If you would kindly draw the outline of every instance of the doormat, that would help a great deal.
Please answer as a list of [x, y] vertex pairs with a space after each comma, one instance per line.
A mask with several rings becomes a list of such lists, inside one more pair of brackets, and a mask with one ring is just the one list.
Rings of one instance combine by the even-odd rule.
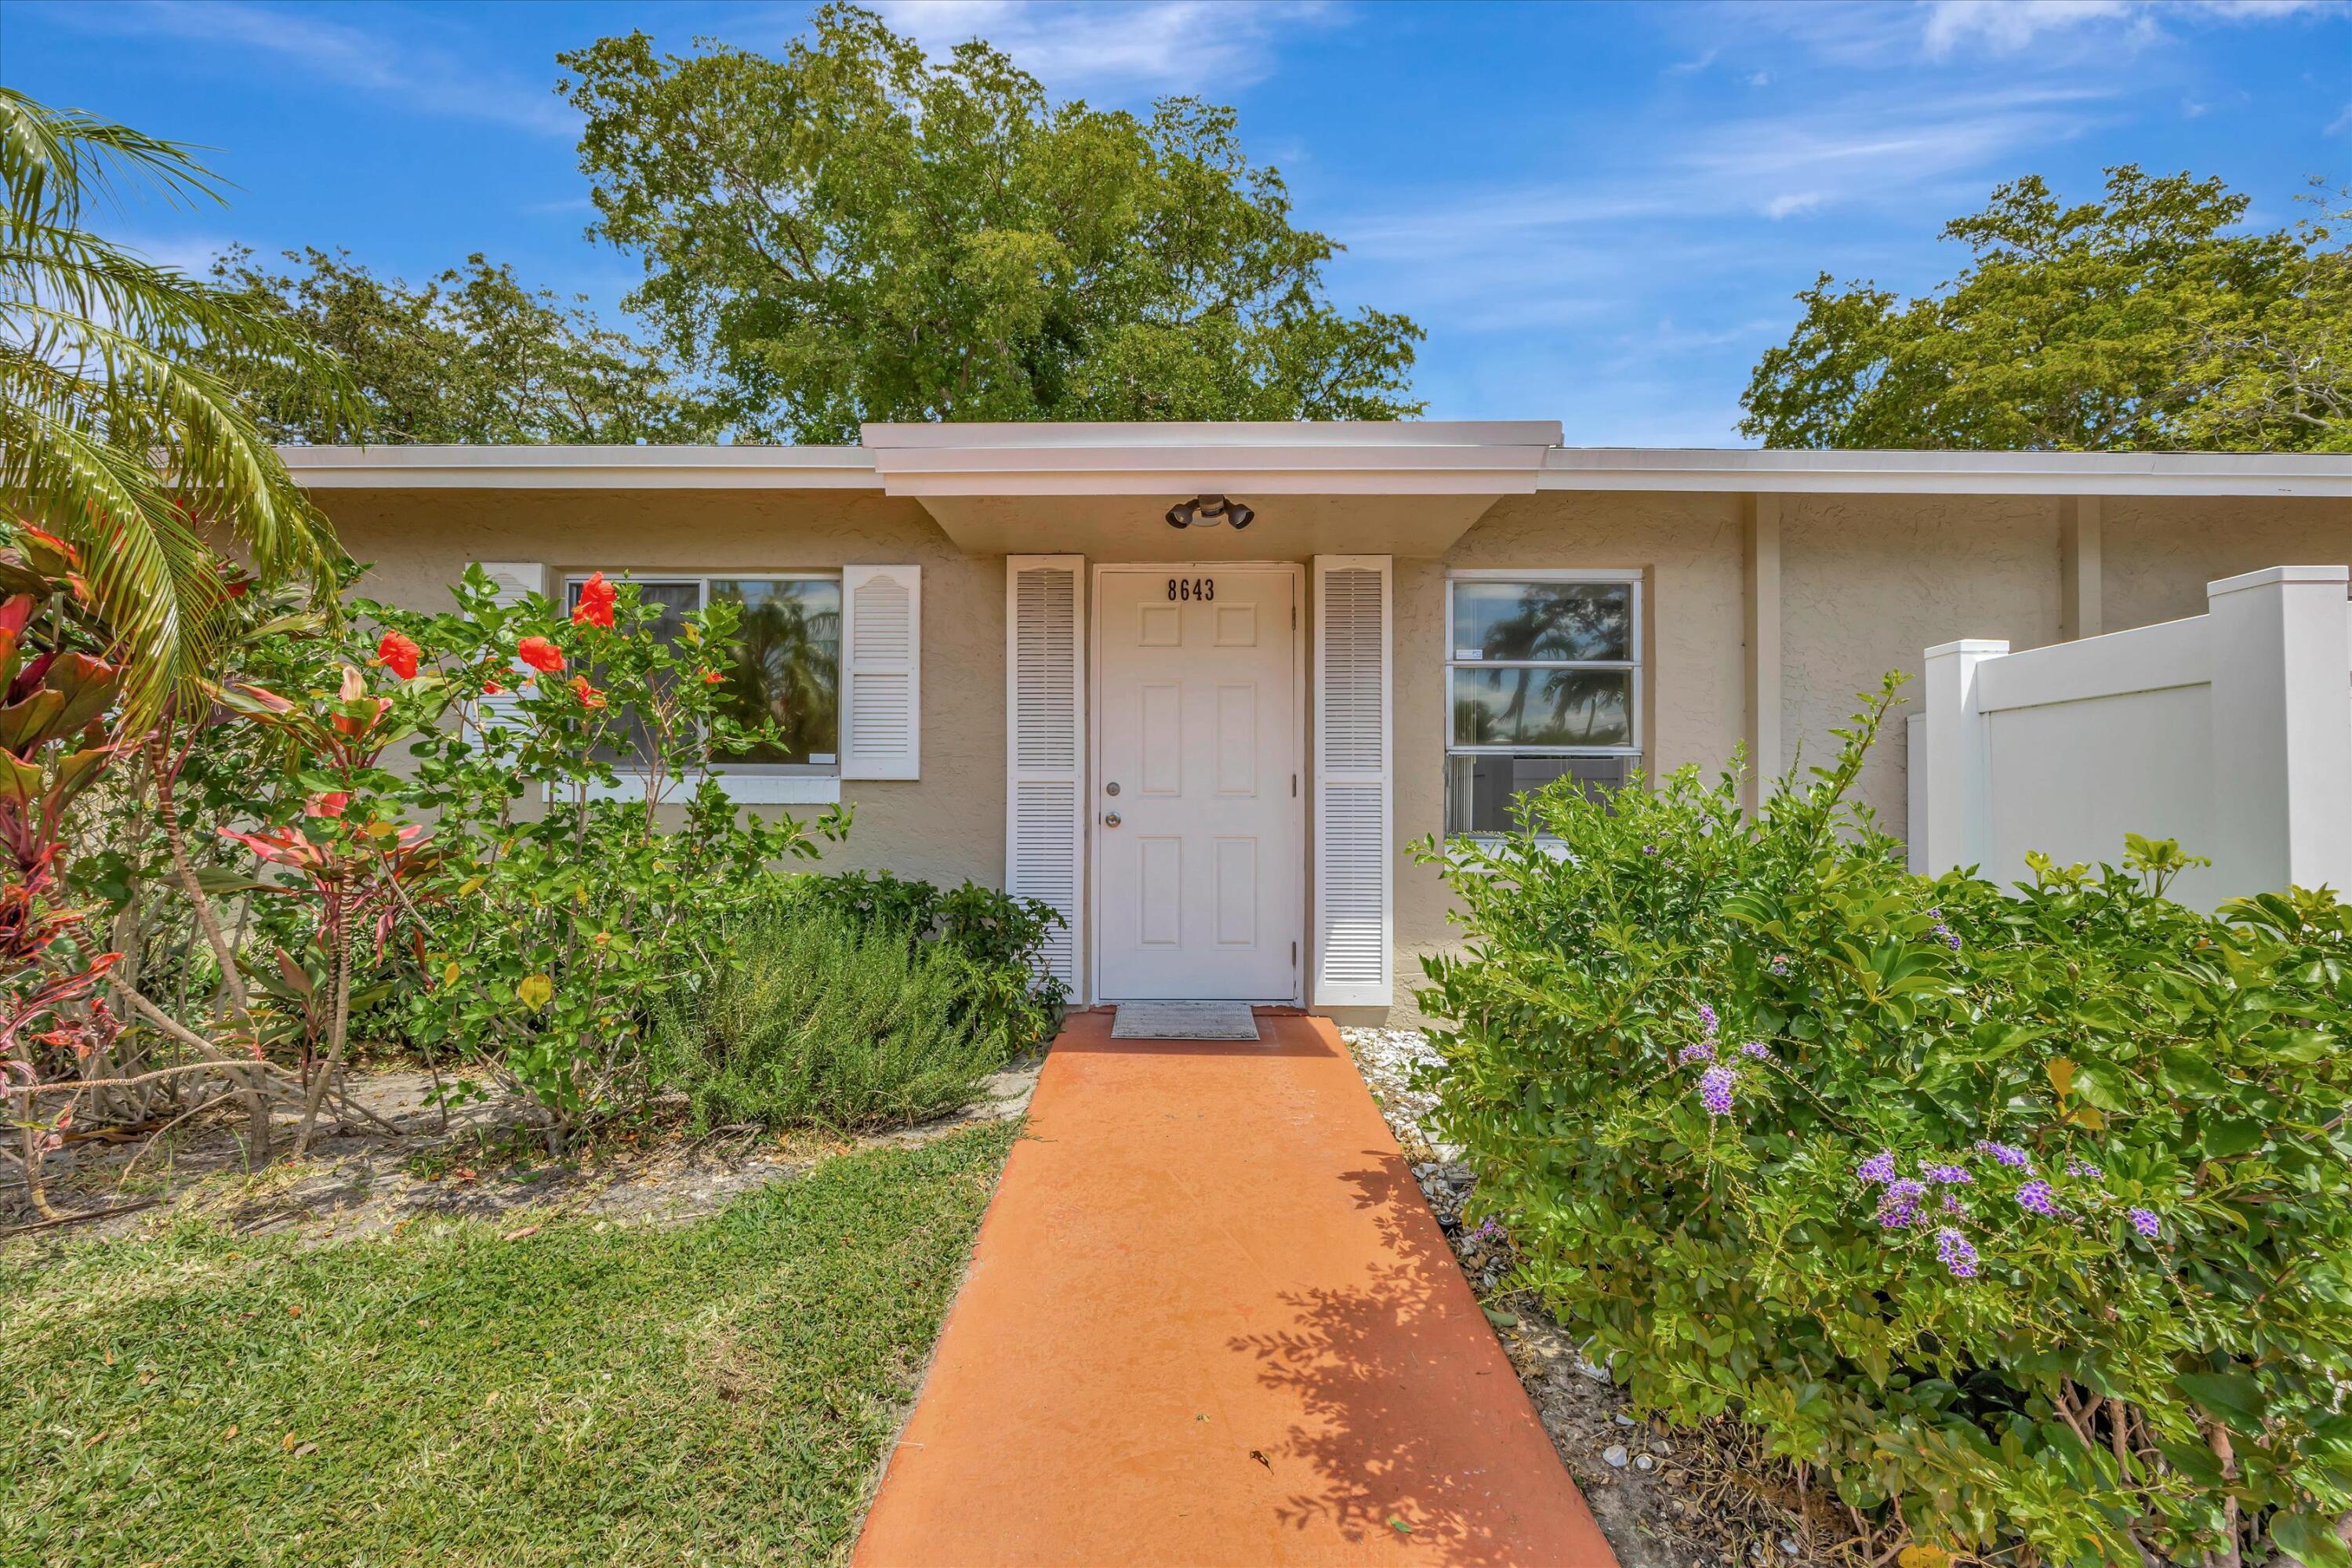
[[1249, 1004], [1235, 1002], [1150, 1001], [1118, 1004], [1111, 1037], [1116, 1039], [1219, 1040], [1258, 1040], [1261, 1037]]

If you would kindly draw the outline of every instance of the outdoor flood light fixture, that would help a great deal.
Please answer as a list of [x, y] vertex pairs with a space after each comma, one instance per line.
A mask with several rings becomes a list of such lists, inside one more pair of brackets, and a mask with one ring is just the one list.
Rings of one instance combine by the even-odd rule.
[[1213, 527], [1228, 521], [1237, 531], [1246, 529], [1255, 519], [1254, 510], [1247, 506], [1222, 496], [1211, 497], [1202, 496], [1173, 505], [1165, 515], [1169, 525], [1177, 529]]

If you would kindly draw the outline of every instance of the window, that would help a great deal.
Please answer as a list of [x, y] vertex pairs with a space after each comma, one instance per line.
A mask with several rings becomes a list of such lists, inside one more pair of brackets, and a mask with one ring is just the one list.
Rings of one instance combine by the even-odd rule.
[[[640, 588], [644, 603], [663, 608], [655, 633], [667, 639], [678, 636], [688, 615], [722, 600], [741, 605], [740, 629], [721, 693], [722, 705], [731, 717], [747, 726], [771, 719], [782, 734], [782, 745], [761, 745], [719, 758], [731, 772], [831, 773], [838, 763], [838, 679], [841, 618], [841, 581], [836, 575], [772, 574], [757, 576], [630, 578]], [[567, 605], [575, 605], [584, 575], [567, 580]]]
[[1621, 786], [1639, 764], [1640, 660], [1639, 581], [1633, 573], [1465, 572], [1448, 577], [1446, 825], [1448, 834], [1501, 834], [1518, 830], [1515, 798], [1562, 777], [1574, 778], [1593, 794]]

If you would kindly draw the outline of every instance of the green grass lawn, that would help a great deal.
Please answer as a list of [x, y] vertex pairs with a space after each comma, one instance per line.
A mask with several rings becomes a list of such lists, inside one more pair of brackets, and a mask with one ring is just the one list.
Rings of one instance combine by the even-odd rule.
[[845, 1553], [951, 1295], [1014, 1129], [1000, 1123], [915, 1148], [845, 1156], [675, 1230], [559, 1221], [517, 1241], [503, 1239], [518, 1224], [437, 1223], [398, 1238], [310, 1247], [190, 1228], [161, 1240], [9, 1248], [0, 1266], [0, 1564], [756, 1563], [824, 1562]]

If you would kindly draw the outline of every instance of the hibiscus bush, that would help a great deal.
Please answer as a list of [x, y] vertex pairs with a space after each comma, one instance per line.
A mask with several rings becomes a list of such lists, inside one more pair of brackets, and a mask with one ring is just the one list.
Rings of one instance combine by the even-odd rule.
[[1842, 738], [1835, 764], [1781, 783], [1759, 817], [1742, 816], [1735, 777], [1708, 785], [1689, 770], [1600, 803], [1563, 785], [1529, 798], [1526, 836], [1493, 844], [1422, 845], [1457, 898], [1467, 951], [1427, 961], [1440, 1127], [1477, 1170], [1477, 1205], [1508, 1230], [1531, 1287], [1629, 1389], [1637, 1407], [1687, 1426], [1731, 1415], [1861, 1517], [1922, 1549], [2046, 1563], [2347, 1562], [2339, 1532], [2352, 1500], [2352, 911], [2327, 892], [2279, 891], [2205, 916], [2159, 896], [2179, 849], [2137, 841], [2123, 868], [2036, 865], [2029, 886], [1916, 877], [1850, 793], [1895, 694], [1894, 680]]
[[642, 603], [635, 585], [592, 580], [568, 616], [540, 595], [503, 605], [478, 567], [456, 588], [453, 611], [429, 616], [362, 602], [357, 610], [380, 635], [374, 658], [394, 679], [444, 681], [452, 696], [451, 721], [419, 734], [400, 787], [409, 806], [434, 815], [437, 862], [419, 956], [422, 983], [406, 999], [403, 1028], [417, 1047], [451, 1052], [535, 1098], [550, 1113], [558, 1140], [586, 1118], [634, 1102], [647, 1089], [644, 1038], [658, 1010], [709, 974], [730, 924], [761, 898], [776, 863], [814, 856], [818, 837], [841, 837], [847, 817], [833, 808], [813, 825], [740, 813], [710, 764], [722, 751], [777, 738], [731, 719], [719, 701], [724, 656], [737, 631], [738, 608], [722, 601], [688, 618], [679, 637], [656, 637], [660, 608]]

